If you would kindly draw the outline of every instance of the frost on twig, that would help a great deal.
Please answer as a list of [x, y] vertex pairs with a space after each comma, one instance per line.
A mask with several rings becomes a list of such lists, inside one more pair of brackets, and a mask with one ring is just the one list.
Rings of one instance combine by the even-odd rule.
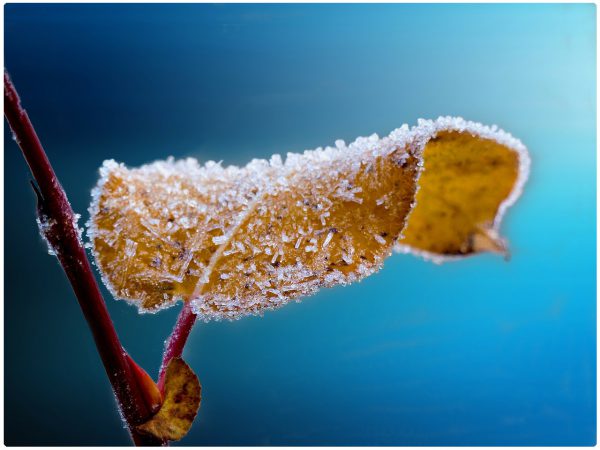
[[254, 160], [242, 168], [208, 162], [201, 167], [195, 159], [159, 161], [133, 170], [109, 160], [102, 166], [100, 182], [94, 191], [89, 232], [98, 264], [115, 296], [134, 302], [142, 311], [156, 311], [180, 299], [191, 300], [195, 312], [204, 320], [236, 317], [263, 312], [314, 292], [319, 288], [354, 282], [378, 270], [394, 248], [441, 259], [491, 250], [502, 251], [505, 247], [497, 232], [503, 211], [517, 199], [528, 172], [528, 157], [524, 145], [504, 132], [460, 119], [441, 118], [436, 121], [421, 121], [417, 127], [403, 126], [384, 138], [360, 138], [348, 146], [337, 140], [336, 146], [287, 156], [285, 162], [276, 154], [269, 161]]
[[58, 179], [30, 120], [20, 101], [19, 96], [5, 69], [4, 78], [4, 112], [16, 142], [19, 146], [34, 178], [31, 183], [37, 198], [37, 208], [38, 224], [41, 235], [48, 245], [49, 253], [57, 257], [67, 276], [92, 333], [108, 377], [114, 390], [119, 409], [131, 432], [132, 437], [136, 445], [161, 445], [161, 440], [139, 434], [132, 426], [147, 418], [149, 412], [145, 404], [144, 395], [140, 390], [130, 364], [122, 347], [95, 279], [81, 240], [81, 230], [78, 226], [79, 215], [75, 214]]

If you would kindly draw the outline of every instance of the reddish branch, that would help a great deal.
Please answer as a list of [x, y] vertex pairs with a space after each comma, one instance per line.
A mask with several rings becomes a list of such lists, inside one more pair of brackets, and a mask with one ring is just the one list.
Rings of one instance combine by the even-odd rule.
[[181, 357], [184, 347], [197, 317], [191, 308], [190, 302], [186, 302], [180, 312], [173, 330], [166, 343], [162, 361], [159, 373], [158, 386], [162, 393], [164, 387], [164, 379], [167, 366], [171, 359], [178, 357]]
[[71, 284], [94, 338], [96, 345], [119, 405], [136, 445], [161, 445], [162, 442], [152, 437], [140, 434], [135, 430], [135, 426], [147, 420], [152, 413], [147, 404], [147, 397], [138, 382], [119, 339], [94, 276], [84, 248], [79, 237], [73, 211], [31, 123], [26, 112], [21, 106], [19, 97], [6, 71], [4, 77], [4, 110], [7, 121], [37, 183], [38, 209], [46, 237], [56, 254]]

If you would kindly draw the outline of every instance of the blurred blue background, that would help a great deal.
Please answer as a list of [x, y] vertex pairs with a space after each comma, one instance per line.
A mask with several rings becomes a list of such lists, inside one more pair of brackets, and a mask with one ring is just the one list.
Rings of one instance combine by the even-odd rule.
[[[501, 126], [529, 146], [533, 160], [532, 175], [522, 198], [507, 216], [501, 232], [511, 240], [512, 261], [489, 255], [437, 266], [404, 254], [390, 257], [383, 271], [356, 285], [328, 290], [260, 318], [197, 325], [184, 355], [203, 383], [202, 408], [190, 434], [179, 444], [194, 445], [348, 444], [481, 445], [593, 445], [596, 439], [596, 130], [595, 5], [91, 5], [6, 5], [5, 10], [5, 63], [76, 211], [86, 219], [89, 196], [103, 159], [112, 158], [134, 166], [170, 155], [243, 164], [252, 158], [306, 149], [377, 132], [382, 136], [403, 123], [415, 124], [417, 119], [451, 115]], [[5, 126], [5, 417], [5, 444], [128, 444], [104, 371], [71, 289], [55, 259], [47, 255], [34, 221], [34, 196], [28, 183], [29, 171]], [[163, 344], [179, 308], [139, 317], [135, 309], [107, 296], [108, 305], [126, 348], [152, 375], [157, 372]]]

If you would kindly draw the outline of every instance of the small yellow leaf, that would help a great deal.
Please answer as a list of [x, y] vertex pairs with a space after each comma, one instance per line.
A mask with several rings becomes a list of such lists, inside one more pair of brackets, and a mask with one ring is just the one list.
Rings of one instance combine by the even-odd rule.
[[348, 146], [338, 140], [335, 147], [288, 155], [285, 162], [276, 154], [270, 161], [256, 160], [241, 168], [208, 162], [202, 167], [194, 159], [161, 161], [131, 170], [112, 161], [105, 162], [92, 205], [90, 235], [103, 278], [116, 297], [132, 301], [143, 311], [155, 311], [179, 300], [191, 301], [195, 312], [204, 320], [227, 318], [231, 319], [272, 309], [326, 287], [358, 281], [379, 269], [394, 249], [443, 258], [488, 251], [506, 252], [504, 242], [497, 233], [504, 210], [517, 199], [527, 175], [529, 161], [524, 145], [503, 131], [455, 118], [441, 118], [436, 121], [422, 121], [415, 128], [402, 127], [384, 138], [360, 138]]
[[173, 358], [166, 369], [164, 392], [164, 400], [158, 412], [148, 421], [136, 428], [140, 431], [152, 435], [160, 439], [174, 441], [183, 438], [188, 432], [199, 409], [201, 397], [201, 387], [197, 377], [189, 366], [180, 358]]

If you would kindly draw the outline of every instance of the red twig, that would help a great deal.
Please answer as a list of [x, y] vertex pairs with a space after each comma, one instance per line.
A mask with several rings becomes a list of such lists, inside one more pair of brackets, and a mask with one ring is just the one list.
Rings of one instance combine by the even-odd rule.
[[4, 75], [4, 109], [6, 118], [13, 132], [14, 137], [22, 152], [39, 187], [36, 191], [38, 198], [38, 212], [45, 236], [55, 252], [71, 284], [94, 338], [95, 343], [112, 386], [119, 406], [127, 423], [135, 445], [161, 445], [162, 441], [136, 432], [135, 426], [145, 421], [152, 414], [146, 403], [144, 394], [127, 360], [126, 353], [120, 342], [95, 279], [84, 248], [79, 237], [73, 211], [26, 112], [21, 106], [19, 97], [6, 71]]
[[158, 386], [162, 393], [164, 386], [164, 379], [167, 366], [171, 359], [181, 356], [186, 342], [196, 320], [197, 316], [192, 310], [191, 307], [190, 302], [185, 302], [178, 317], [172, 332], [166, 343], [158, 379]]

